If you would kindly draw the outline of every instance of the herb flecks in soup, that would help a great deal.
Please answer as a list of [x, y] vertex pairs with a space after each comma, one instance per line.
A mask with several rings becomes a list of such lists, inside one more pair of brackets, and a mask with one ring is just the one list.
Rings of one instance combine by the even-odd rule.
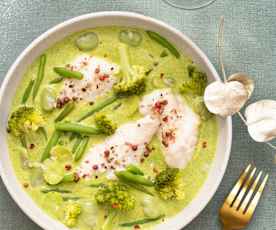
[[7, 126], [9, 149], [14, 168], [19, 181], [36, 203], [47, 213], [70, 228], [81, 230], [102, 229], [150, 229], [181, 211], [195, 196], [203, 184], [215, 154], [217, 137], [217, 126], [215, 117], [208, 112], [203, 102], [203, 93], [207, 83], [207, 78], [188, 57], [182, 54], [167, 40], [154, 32], [131, 28], [109, 27], [99, 27], [74, 34], [52, 46], [28, 68], [16, 92]]

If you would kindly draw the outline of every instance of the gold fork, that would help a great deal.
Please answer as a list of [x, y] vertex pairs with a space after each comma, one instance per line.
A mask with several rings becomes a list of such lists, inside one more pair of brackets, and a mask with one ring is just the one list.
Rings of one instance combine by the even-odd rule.
[[230, 193], [227, 197], [222, 206], [220, 210], [220, 219], [223, 225], [223, 230], [237, 230], [242, 229], [246, 227], [250, 221], [256, 208], [268, 179], [268, 173], [262, 180], [261, 177], [264, 172], [260, 171], [255, 179], [254, 178], [256, 171], [256, 167], [253, 167], [250, 163], [246, 168]]

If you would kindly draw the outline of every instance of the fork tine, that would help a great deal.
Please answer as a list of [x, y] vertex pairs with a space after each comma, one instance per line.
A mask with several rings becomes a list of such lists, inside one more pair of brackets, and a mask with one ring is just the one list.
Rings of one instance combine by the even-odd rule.
[[251, 164], [249, 164], [244, 171], [237, 182], [234, 187], [229, 194], [226, 199], [226, 203], [227, 202], [229, 206], [231, 206], [237, 195], [246, 178], [249, 171], [251, 167]]
[[269, 176], [267, 173], [266, 175], [258, 189], [253, 199], [249, 205], [248, 208], [245, 213], [246, 214], [249, 216], [252, 216], [259, 201], [266, 184]]
[[235, 209], [238, 209], [239, 208], [243, 198], [244, 198], [245, 195], [247, 190], [250, 188], [251, 182], [253, 178], [256, 171], [256, 167], [251, 171], [250, 175], [242, 187], [239, 193], [239, 194], [235, 200], [232, 207]]
[[261, 171], [260, 171], [257, 176], [257, 177], [254, 181], [252, 186], [248, 192], [248, 193], [245, 198], [240, 208], [241, 211], [244, 212], [246, 211], [246, 207], [248, 206], [249, 202], [251, 199], [255, 190], [256, 190], [257, 185], [260, 179], [263, 172]]

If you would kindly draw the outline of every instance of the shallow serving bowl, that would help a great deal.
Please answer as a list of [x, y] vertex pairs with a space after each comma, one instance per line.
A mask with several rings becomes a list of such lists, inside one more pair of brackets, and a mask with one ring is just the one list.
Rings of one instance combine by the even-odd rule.
[[[178, 49], [192, 58], [208, 76], [209, 81], [219, 80], [218, 74], [204, 53], [188, 38], [183, 34], [170, 26], [162, 22], [149, 17], [134, 13], [126, 12], [101, 12], [84, 15], [74, 18], [58, 25], [44, 33], [30, 44], [17, 59], [8, 72], [2, 85], [0, 93], [0, 109], [1, 113], [0, 120], [0, 171], [2, 179], [12, 197], [18, 205], [30, 218], [44, 229], [51, 230], [60, 230], [67, 229], [65, 226], [50, 217], [32, 201], [31, 197], [23, 190], [21, 184], [17, 181], [9, 156], [6, 138], [6, 126], [11, 103], [17, 87], [26, 69], [43, 51], [68, 35], [75, 32], [89, 28], [101, 26], [115, 25], [122, 26], [138, 27], [158, 32], [175, 44]], [[219, 130], [219, 135], [216, 154], [207, 179], [193, 201], [174, 217], [157, 226], [156, 229], [161, 230], [178, 230], [185, 226], [198, 215], [212, 198], [220, 183], [224, 174], [229, 159], [232, 136], [232, 128], [231, 117], [224, 119], [218, 118]]]

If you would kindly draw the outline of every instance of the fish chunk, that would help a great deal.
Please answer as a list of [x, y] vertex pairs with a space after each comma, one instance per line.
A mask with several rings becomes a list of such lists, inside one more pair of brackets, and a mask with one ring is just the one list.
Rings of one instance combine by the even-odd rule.
[[91, 56], [87, 55], [83, 55], [76, 58], [73, 63], [67, 66], [70, 70], [77, 71], [81, 72], [84, 76], [82, 80], [74, 79], [65, 79], [64, 83], [64, 87], [59, 96], [59, 100], [63, 102], [66, 97], [66, 100], [81, 100], [91, 102], [95, 100], [97, 96], [102, 95], [110, 90], [116, 82], [116, 74], [119, 73], [120, 69], [118, 65], [110, 62], [105, 59]]
[[166, 162], [170, 167], [179, 168], [184, 168], [191, 159], [197, 143], [199, 130], [200, 120], [199, 116], [193, 112], [191, 108], [185, 104], [183, 100], [178, 96], [173, 94], [170, 89], [163, 89], [159, 90], [156, 90], [144, 97], [140, 104], [140, 112], [145, 115], [151, 115], [157, 117], [160, 121], [160, 127], [158, 131], [158, 135], [164, 149], [164, 155]]
[[127, 123], [119, 127], [113, 135], [106, 139], [103, 143], [95, 145], [89, 150], [84, 159], [79, 166], [78, 171], [79, 176], [84, 178], [92, 176], [93, 174], [106, 172], [108, 178], [114, 177], [114, 171], [118, 171], [122, 170], [129, 164], [138, 164], [144, 156], [148, 151], [148, 144], [157, 131], [160, 123], [158, 118], [148, 115], [136, 121]]

